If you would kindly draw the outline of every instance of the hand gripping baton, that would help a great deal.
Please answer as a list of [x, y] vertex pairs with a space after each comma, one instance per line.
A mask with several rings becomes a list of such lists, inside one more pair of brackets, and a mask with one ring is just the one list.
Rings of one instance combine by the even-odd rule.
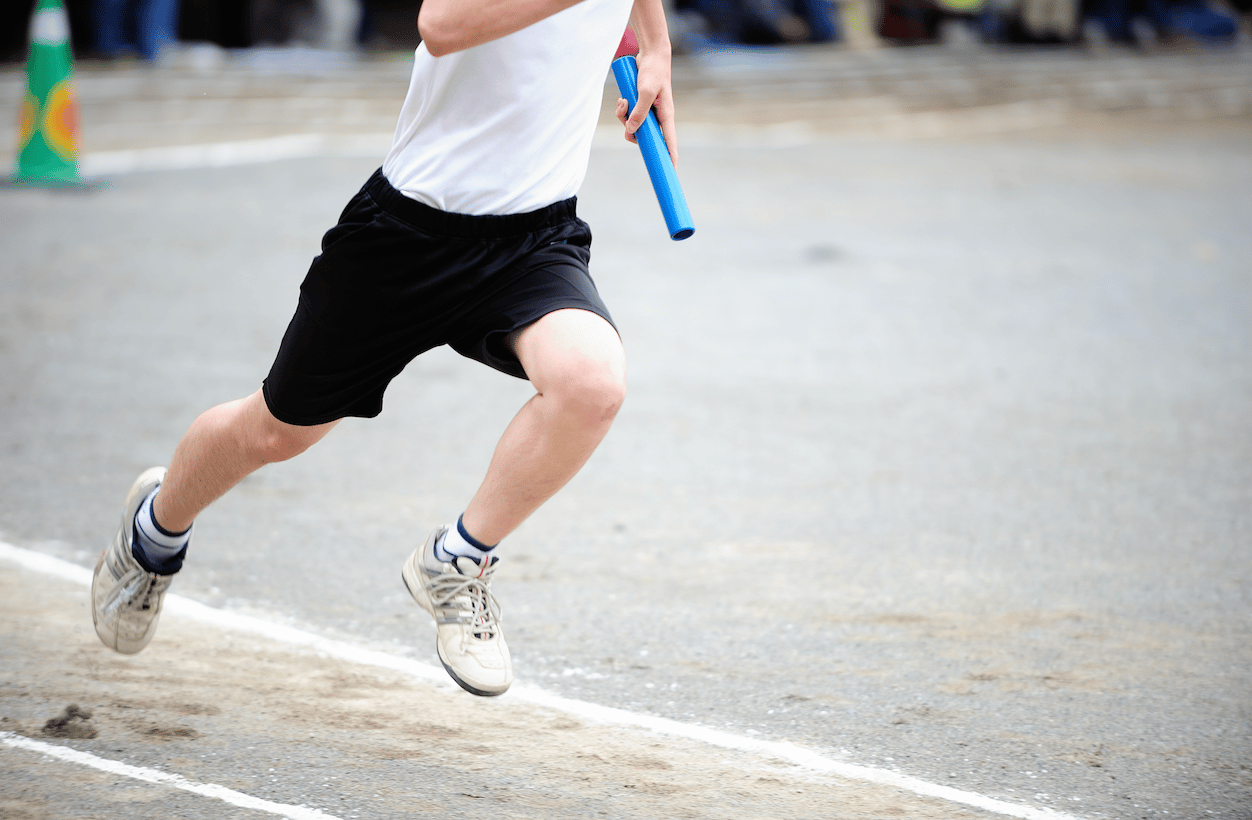
[[[673, 240], [683, 240], [693, 235], [694, 227], [685, 198], [674, 168], [655, 113], [649, 110], [646, 118], [635, 135], [669, 232]], [[627, 55], [614, 60], [611, 66], [620, 92], [632, 112], [638, 101], [637, 76], [637, 65], [634, 57]]]

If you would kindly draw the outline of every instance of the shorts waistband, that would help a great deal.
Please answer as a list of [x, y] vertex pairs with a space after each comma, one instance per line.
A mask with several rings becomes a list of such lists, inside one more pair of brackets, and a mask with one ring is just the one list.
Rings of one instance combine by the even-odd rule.
[[576, 218], [576, 196], [531, 212], [503, 215], [473, 215], [442, 211], [408, 197], [393, 187], [379, 168], [366, 184], [366, 190], [383, 209], [417, 228], [442, 236], [472, 239], [498, 239], [521, 235], [568, 222]]

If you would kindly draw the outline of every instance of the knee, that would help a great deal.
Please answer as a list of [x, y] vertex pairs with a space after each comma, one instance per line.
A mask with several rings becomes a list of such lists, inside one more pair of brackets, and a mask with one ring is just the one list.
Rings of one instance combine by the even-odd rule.
[[257, 459], [263, 463], [276, 463], [291, 459], [306, 451], [314, 442], [300, 433], [300, 427], [293, 430], [271, 429], [260, 432], [252, 441], [252, 449]]
[[547, 390], [549, 397], [555, 400], [562, 413], [588, 429], [605, 428], [612, 422], [624, 402], [626, 391], [624, 368], [614, 362], [572, 361], [562, 370], [561, 377], [552, 381]]
[[307, 450], [322, 437], [323, 432], [317, 428], [289, 425], [270, 419], [268, 423], [262, 423], [255, 428], [250, 435], [248, 445], [256, 461], [263, 463], [275, 463], [289, 460], [301, 454]]
[[324, 436], [337, 422], [311, 426], [292, 425], [280, 421], [272, 415], [263, 397], [262, 391], [258, 391], [247, 398], [221, 405], [205, 414], [221, 429], [221, 435], [230, 437], [230, 448], [255, 469], [264, 464], [289, 460], [303, 453]]

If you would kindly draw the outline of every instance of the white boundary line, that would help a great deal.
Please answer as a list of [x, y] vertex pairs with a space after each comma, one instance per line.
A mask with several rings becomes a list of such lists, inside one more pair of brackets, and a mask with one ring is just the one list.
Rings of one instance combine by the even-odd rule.
[[[785, 148], [825, 143], [850, 136], [933, 137], [1002, 132], [1061, 125], [1066, 121], [1070, 109], [1065, 101], [1056, 99], [988, 105], [940, 112], [885, 112], [849, 115], [838, 132], [824, 133], [802, 121], [774, 123], [729, 134], [723, 129], [698, 123], [685, 126], [685, 143], [689, 146], [717, 146]], [[310, 133], [199, 144], [88, 152], [80, 160], [80, 170], [86, 176], [225, 167], [313, 157], [344, 156], [377, 157], [380, 162], [391, 146], [392, 133], [351, 134]], [[632, 146], [622, 137], [620, 125], [597, 125], [593, 145], [599, 149], [629, 150]]]
[[[807, 771], [894, 787], [921, 796], [936, 798], [1023, 820], [1080, 820], [1077, 816], [1049, 809], [1020, 805], [879, 768], [847, 763], [790, 743], [761, 740], [668, 719], [566, 698], [533, 686], [515, 685], [503, 698], [517, 700], [603, 724], [633, 727], [726, 749], [745, 752], [792, 764]], [[276, 641], [309, 648], [342, 661], [392, 670], [430, 682], [451, 686], [445, 671], [431, 665], [382, 652], [367, 649], [254, 617], [212, 608], [176, 594], [168, 594], [165, 603], [168, 612], [225, 629], [259, 635]], [[89, 586], [91, 571], [54, 557], [0, 542], [0, 557], [26, 568]]]
[[380, 162], [390, 146], [392, 134], [371, 134], [339, 135], [312, 133], [203, 144], [94, 152], [85, 154], [80, 161], [80, 169], [84, 175], [120, 174], [136, 172], [215, 168], [302, 158], [328, 156], [377, 156]]
[[62, 760], [86, 766], [111, 774], [167, 786], [223, 801], [239, 807], [267, 812], [295, 820], [341, 820], [312, 808], [277, 803], [259, 798], [215, 784], [206, 784], [188, 780], [179, 775], [148, 768], [135, 766], [63, 746], [37, 741], [9, 732], [0, 732], [0, 743], [12, 747], [31, 751]]

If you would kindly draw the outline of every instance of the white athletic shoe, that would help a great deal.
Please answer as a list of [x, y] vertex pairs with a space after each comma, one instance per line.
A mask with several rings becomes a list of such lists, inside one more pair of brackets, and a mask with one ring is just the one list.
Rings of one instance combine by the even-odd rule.
[[164, 478], [165, 467], [153, 467], [142, 473], [132, 486], [126, 498], [120, 527], [112, 542], [103, 552], [95, 568], [92, 583], [93, 622], [100, 640], [108, 647], [122, 653], [133, 654], [142, 650], [150, 641], [155, 633], [164, 596], [174, 576], [147, 572], [132, 555], [134, 519], [139, 506]]
[[500, 629], [500, 609], [488, 586], [500, 559], [488, 555], [481, 565], [471, 557], [457, 557], [455, 563], [441, 562], [434, 555], [435, 544], [447, 529], [441, 527], [430, 536], [424, 546], [415, 551], [402, 567], [402, 577], [411, 595], [421, 607], [435, 618], [437, 629], [437, 651], [444, 668], [459, 685], [470, 693], [481, 696], [500, 695], [508, 689], [513, 679], [510, 654]]

